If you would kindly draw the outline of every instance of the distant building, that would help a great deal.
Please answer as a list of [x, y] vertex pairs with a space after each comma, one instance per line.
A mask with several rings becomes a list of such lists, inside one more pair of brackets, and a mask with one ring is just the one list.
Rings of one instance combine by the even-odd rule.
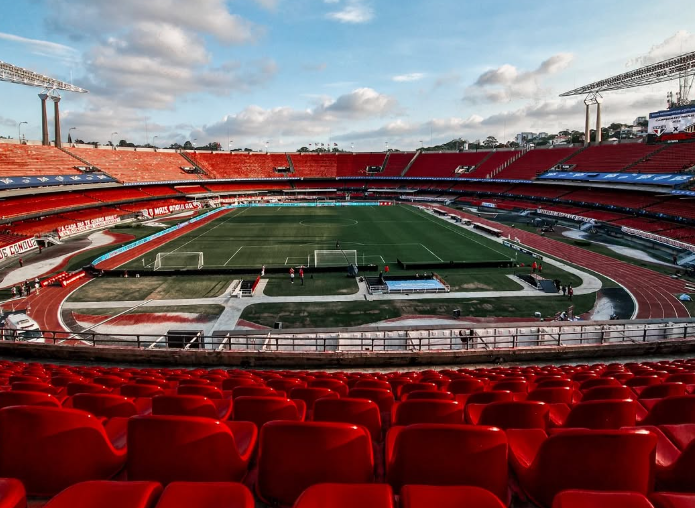
[[517, 134], [515, 139], [518, 144], [522, 145], [526, 144], [536, 138], [536, 133], [530, 132], [522, 132], [518, 134]]
[[539, 132], [537, 135], [538, 138], [546, 138], [550, 135], [546, 132]]
[[641, 116], [639, 117], [638, 117], [634, 120], [633, 125], [637, 126], [638, 124], [648, 122], [648, 120], [646, 116]]

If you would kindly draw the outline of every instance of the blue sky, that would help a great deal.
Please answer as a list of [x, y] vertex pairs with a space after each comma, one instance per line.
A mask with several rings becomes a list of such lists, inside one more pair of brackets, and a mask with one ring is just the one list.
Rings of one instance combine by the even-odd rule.
[[[559, 99], [560, 92], [695, 48], [695, 3], [687, 0], [660, 2], [640, 0], [586, 1], [576, 4], [540, 0], [532, 4], [505, 1], [399, 0], [25, 0], [4, 5], [0, 25], [0, 60], [68, 81], [91, 91], [85, 95], [64, 93], [61, 104], [64, 138], [72, 126], [84, 141], [108, 142], [111, 133], [139, 144], [154, 140], [158, 146], [195, 139], [199, 146], [213, 140], [234, 147], [264, 148], [266, 141], [272, 151], [290, 151], [317, 141], [360, 151], [396, 148], [405, 150], [458, 138], [474, 140], [490, 135], [508, 141], [519, 131], [555, 131], [565, 128], [583, 129], [582, 97]], [[0, 82], [0, 135], [16, 137], [18, 122], [29, 139], [40, 139], [39, 90]], [[605, 94], [604, 122], [629, 121], [665, 106], [665, 94], [674, 83], [625, 92]]]

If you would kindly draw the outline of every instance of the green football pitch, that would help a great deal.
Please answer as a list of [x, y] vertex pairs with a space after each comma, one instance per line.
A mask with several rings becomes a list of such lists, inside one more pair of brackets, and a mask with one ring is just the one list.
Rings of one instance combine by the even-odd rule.
[[[395, 267], [398, 259], [406, 263], [473, 262], [510, 262], [514, 253], [492, 240], [451, 222], [409, 205], [392, 206], [316, 207], [251, 207], [231, 210], [217, 219], [150, 252], [126, 264], [124, 268], [154, 268], [157, 253], [161, 253], [161, 269], [183, 263], [192, 268], [197, 268], [198, 258], [185, 253], [203, 252], [203, 268], [247, 268], [257, 270], [263, 265], [267, 267], [314, 266], [315, 250], [334, 250], [338, 241], [343, 251], [355, 251], [358, 264], [390, 265]], [[356, 257], [352, 253], [350, 262]]]

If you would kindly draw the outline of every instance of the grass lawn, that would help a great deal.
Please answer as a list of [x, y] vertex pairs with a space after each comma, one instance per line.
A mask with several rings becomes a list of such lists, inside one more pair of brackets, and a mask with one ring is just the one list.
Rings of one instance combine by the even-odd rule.
[[136, 300], [158, 300], [218, 297], [231, 285], [233, 277], [228, 275], [203, 276], [189, 275], [191, 276], [169, 277], [111, 278], [112, 277], [97, 278], [80, 288], [69, 297], [69, 301], [74, 302]]
[[[466, 316], [477, 317], [532, 317], [535, 311], [541, 312], [543, 316], [551, 316], [569, 306], [568, 298], [558, 297], [518, 298], [508, 297], [491, 299], [433, 300], [360, 301], [352, 302], [329, 302], [318, 304], [294, 303], [270, 304], [258, 304], [247, 307], [240, 318], [271, 328], [276, 321], [282, 321], [285, 328], [336, 327], [358, 326], [409, 315], [434, 315], [451, 318], [454, 309], [459, 308], [464, 321]], [[596, 294], [574, 296], [575, 314], [587, 312], [594, 306]]]
[[[224, 311], [224, 307], [220, 305], [192, 305], [190, 306], [172, 306], [150, 307], [139, 307], [128, 312], [128, 314], [149, 314], [172, 313], [187, 313], [204, 315], [210, 318], [218, 317]], [[129, 307], [122, 307], [118, 308], [98, 308], [70, 309], [71, 313], [86, 315], [113, 316], [128, 311]]]
[[297, 275], [293, 284], [289, 281], [289, 275], [273, 275], [267, 278], [269, 279], [264, 291], [265, 295], [274, 297], [297, 296], [334, 295], [342, 295], [353, 294], [358, 291], [358, 286], [356, 280], [347, 276], [334, 273], [319, 273], [315, 274], [305, 276], [305, 281], [303, 287]]

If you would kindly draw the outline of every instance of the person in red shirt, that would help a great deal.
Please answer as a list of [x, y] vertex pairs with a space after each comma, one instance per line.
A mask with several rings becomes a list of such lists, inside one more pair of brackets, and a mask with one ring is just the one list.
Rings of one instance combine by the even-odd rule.
[[532, 268], [532, 272], [535, 273], [537, 269], [537, 265], [536, 261], [534, 261], [531, 266]]
[[294, 268], [291, 267], [289, 270], [290, 277], [291, 283], [295, 283], [294, 282], [295, 273]]
[[303, 267], [300, 267], [299, 271], [299, 275], [301, 282], [302, 287], [304, 284], [304, 272]]
[[385, 265], [384, 270], [385, 273], [389, 273], [389, 266], [387, 265]]

